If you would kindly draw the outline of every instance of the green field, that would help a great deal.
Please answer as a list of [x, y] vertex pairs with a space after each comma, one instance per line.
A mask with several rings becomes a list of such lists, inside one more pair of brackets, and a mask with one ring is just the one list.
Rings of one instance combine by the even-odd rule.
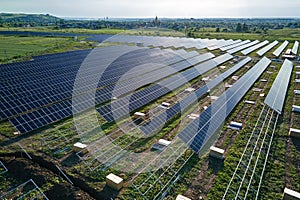
[[215, 32], [215, 29], [210, 28], [206, 28], [199, 31], [195, 32], [195, 37], [203, 38], [218, 39], [231, 39], [235, 40], [239, 39], [244, 40], [261, 40], [259, 41], [267, 40], [272, 41], [276, 40], [281, 41], [287, 40], [291, 41], [300, 40], [300, 29], [284, 29], [272, 30], [268, 30], [266, 34], [251, 33], [247, 33], [227, 32]]
[[74, 28], [60, 29], [58, 30], [51, 26], [47, 26], [49, 27], [43, 27], [25, 28], [15, 28], [9, 27], [11, 28], [4, 27], [0, 27], [0, 31], [24, 31], [43, 32], [53, 32], [66, 33], [70, 33], [87, 34], [118, 34], [124, 32], [124, 30], [120, 29], [114, 29], [106, 28], [94, 30], [90, 29], [80, 28]]
[[[194, 32], [193, 33], [193, 37], [198, 38], [223, 39], [231, 39], [235, 40], [239, 39], [244, 40], [261, 40], [259, 41], [267, 40], [272, 41], [276, 40], [281, 41], [287, 40], [291, 41], [300, 40], [300, 29], [298, 28], [291, 29], [291, 28], [268, 30], [266, 34], [252, 33], [225, 32], [216, 32], [216, 28], [202, 28]], [[83, 34], [124, 34], [145, 35], [149, 35], [153, 36], [157, 35], [162, 36], [167, 36], [184, 37], [185, 35], [184, 31], [178, 32], [180, 31], [176, 31], [169, 29], [162, 29], [156, 30], [158, 29], [153, 30], [149, 29], [136, 29], [130, 30], [116, 29], [106, 28], [94, 30], [81, 28], [76, 28], [60, 29], [58, 30], [51, 26], [49, 27], [45, 27], [23, 28], [6, 28], [0, 27], [0, 31], [23, 31], [46, 32], [74, 33]]]
[[24, 58], [28, 58], [34, 55], [38, 55], [48, 53], [53, 53], [65, 51], [70, 50], [80, 49], [84, 49], [89, 47], [89, 43], [82, 43], [74, 41], [72, 38], [54, 37], [30, 37], [8, 36], [0, 36], [0, 63], [7, 62], [13, 60], [19, 60]]
[[[105, 184], [105, 176], [110, 173], [121, 174], [126, 182], [124, 189], [115, 194], [117, 199], [140, 199], [137, 190], [129, 183], [135, 174], [131, 172], [122, 173], [112, 167], [101, 170], [89, 171], [88, 167], [102, 167], [103, 163], [93, 160], [96, 155], [87, 156], [86, 162], [80, 162], [72, 150], [73, 144], [79, 140], [79, 134], [89, 135], [88, 142], [92, 145], [103, 136], [98, 134], [99, 128], [82, 126], [79, 132], [75, 126], [72, 117], [55, 123], [23, 136], [14, 136], [15, 128], [7, 121], [0, 123], [0, 143], [4, 145], [0, 150], [1, 157], [9, 167], [14, 166], [15, 161], [26, 169], [12, 168], [19, 173], [12, 177], [10, 172], [0, 175], [0, 179], [4, 184], [0, 185], [0, 190], [6, 190], [15, 182], [21, 184], [20, 175], [25, 175], [28, 170], [33, 171], [32, 177], [46, 177], [44, 182], [39, 184], [49, 197], [57, 191], [57, 187], [62, 188], [61, 193], [76, 192], [69, 183], [58, 176], [55, 164], [60, 163], [67, 175], [76, 181], [76, 185], [80, 190], [89, 191], [87, 197], [92, 194], [101, 199], [99, 195], [107, 195], [105, 199], [111, 198], [111, 193], [107, 191]], [[188, 149], [172, 166], [168, 172], [157, 182], [143, 184], [148, 178], [148, 172], [140, 173], [133, 183], [142, 187], [143, 191], [148, 190], [147, 185], [154, 185], [153, 190], [146, 194], [151, 198], [155, 192], [160, 192], [162, 183], [167, 183], [175, 170], [179, 170], [180, 178], [170, 189], [165, 199], [175, 199], [176, 195], [187, 193], [195, 198], [201, 196], [205, 199], [220, 199], [224, 193], [238, 160], [242, 153], [249, 135], [258, 118], [264, 98], [259, 98], [259, 94], [250, 89], [243, 99], [256, 101], [257, 107], [251, 106], [241, 101], [227, 119], [225, 123], [216, 146], [226, 150], [226, 160], [219, 165], [206, 154], [202, 157], [195, 155], [188, 159], [192, 152]], [[291, 120], [297, 122], [290, 112], [293, 101], [293, 90], [298, 88], [295, 83], [291, 83], [283, 115], [272, 144], [271, 155], [266, 169], [265, 178], [262, 184], [261, 195], [262, 199], [282, 199], [282, 191], [285, 185], [293, 189], [299, 188], [299, 166], [293, 160], [299, 160], [299, 152], [296, 146], [292, 144], [287, 144], [288, 130]], [[118, 128], [119, 124], [108, 123], [96, 113], [90, 112], [81, 113], [80, 119], [90, 121], [96, 116], [105, 134], [114, 139], [114, 144], [136, 153], [150, 152], [153, 144], [161, 138], [171, 140], [190, 122], [187, 118], [187, 114], [201, 112], [205, 105], [210, 105], [212, 97], [204, 95], [195, 106], [168, 121], [158, 134], [145, 139], [137, 137], [135, 127], [131, 128], [126, 132]], [[70, 37], [34, 37], [0, 36], [0, 62], [13, 61], [30, 58], [30, 56], [79, 49], [90, 48], [93, 43], [85, 41], [76, 41]], [[265, 35], [250, 33], [217, 33], [211, 28], [197, 32], [197, 37], [206, 38], [264, 40], [300, 40], [300, 35], [297, 29], [271, 30]], [[176, 102], [178, 100], [175, 94], [179, 94], [190, 85], [200, 89], [202, 85], [202, 77], [215, 77], [216, 71], [212, 70], [174, 91], [138, 110], [144, 113], [149, 113], [164, 101]], [[275, 67], [272, 73], [264, 73], [260, 78], [268, 80], [266, 84], [258, 80], [252, 88], [261, 88], [264, 93], [268, 92], [282, 64], [272, 63]], [[171, 36], [184, 36], [184, 32], [166, 30], [129, 30], [122, 33], [128, 34]], [[238, 120], [244, 124], [244, 129], [240, 132], [226, 128], [229, 122]], [[20, 149], [16, 144], [16, 140], [34, 157], [33, 161], [23, 159], [22, 154], [18, 157]], [[77, 33], [96, 33], [96, 31], [81, 29], [68, 29], [64, 32]], [[219, 86], [210, 91], [210, 96], [217, 96], [223, 92]], [[241, 76], [249, 70], [245, 67], [231, 75]], [[254, 51], [250, 56], [254, 59], [248, 66], [253, 66], [258, 58]], [[120, 122], [121, 126], [128, 126], [131, 117]], [[230, 84], [235, 82], [229, 76], [225, 81]], [[222, 63], [228, 68], [232, 67], [234, 63]], [[81, 199], [88, 199], [83, 196], [83, 191], [75, 190], [80, 193]], [[214, 50], [214, 54], [219, 55], [223, 52], [219, 50]], [[35, 167], [37, 163], [47, 163], [40, 166]], [[102, 47], [116, 44], [105, 43]], [[209, 50], [198, 50], [203, 54]], [[108, 152], [109, 148], [103, 148], [103, 152]], [[290, 43], [287, 48], [291, 48], [294, 43]], [[188, 163], [182, 164], [184, 159], [187, 159]], [[291, 80], [296, 78], [295, 72]], [[271, 59], [270, 54], [265, 55]], [[15, 29], [19, 30], [30, 30], [28, 29]], [[160, 173], [154, 174], [159, 177]], [[43, 29], [44, 32], [50, 29]]]

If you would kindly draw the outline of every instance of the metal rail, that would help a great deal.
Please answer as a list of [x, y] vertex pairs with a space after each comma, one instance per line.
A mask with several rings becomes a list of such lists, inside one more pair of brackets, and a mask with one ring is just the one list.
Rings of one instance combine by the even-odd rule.
[[[244, 199], [244, 200], [252, 198], [249, 192], [252, 191], [257, 200], [258, 197], [263, 178], [264, 173], [267, 163], [268, 158], [270, 151], [271, 146], [276, 128], [279, 115], [276, 111], [266, 105], [265, 104], [262, 110], [245, 148], [237, 165], [229, 183], [223, 196], [223, 200], [230, 198], [231, 199]], [[253, 181], [256, 176], [259, 181]]]

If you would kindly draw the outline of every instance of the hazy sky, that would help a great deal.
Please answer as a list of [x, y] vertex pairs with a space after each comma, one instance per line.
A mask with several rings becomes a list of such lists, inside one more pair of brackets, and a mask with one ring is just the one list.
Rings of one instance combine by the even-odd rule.
[[62, 17], [97, 17], [101, 18], [106, 16], [111, 17], [152, 17], [157, 15], [159, 17], [193, 17], [197, 18], [208, 17], [291, 17], [289, 16], [296, 17], [300, 16], [300, 0], [0, 0], [0, 12], [37, 13], [47, 13]]

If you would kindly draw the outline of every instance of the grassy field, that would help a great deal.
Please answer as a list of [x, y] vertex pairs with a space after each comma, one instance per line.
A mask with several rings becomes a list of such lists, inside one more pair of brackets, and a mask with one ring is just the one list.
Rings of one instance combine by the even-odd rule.
[[[239, 39], [244, 40], [261, 40], [259, 41], [267, 40], [272, 41], [276, 40], [281, 41], [287, 40], [291, 41], [300, 40], [300, 28], [292, 29], [286, 28], [284, 29], [268, 30], [266, 34], [252, 33], [223, 32], [215, 32], [216, 28], [201, 28], [201, 29], [193, 33], [196, 38], [224, 39], [231, 39], [235, 40]], [[62, 29], [57, 30], [52, 27], [45, 27], [23, 28], [6, 28], [0, 27], [0, 31], [25, 31], [48, 32], [74, 33], [83, 34], [132, 34], [136, 35], [167, 36], [184, 37], [186, 33], [167, 29], [152, 30], [150, 29], [136, 29], [130, 30], [116, 29], [112, 29], [108, 28], [95, 30], [87, 29], [76, 28]]]
[[82, 43], [75, 41], [71, 38], [55, 37], [29, 37], [7, 36], [0, 36], [0, 63], [2, 63], [14, 60], [19, 60], [25, 58], [29, 58], [30, 56], [43, 54], [48, 53], [54, 53], [61, 52], [69, 50], [81, 49], [90, 48], [89, 43]]
[[[247, 121], [246, 125], [242, 132], [238, 134], [234, 131], [227, 131], [227, 126], [222, 129], [223, 140], [219, 142], [220, 147], [225, 149], [228, 153], [222, 168], [218, 173], [213, 171], [209, 164], [207, 155], [199, 159], [196, 154], [182, 170], [182, 176], [173, 189], [174, 193], [170, 192], [168, 199], [173, 199], [179, 193], [184, 193], [190, 185], [192, 177], [198, 176], [198, 180], [203, 181], [202, 185], [212, 185], [206, 191], [198, 192], [207, 195], [208, 199], [212, 199], [221, 198], [235, 166], [235, 162], [244, 147], [247, 137], [247, 133], [251, 132], [252, 125], [256, 122], [260, 110], [259, 106], [251, 112], [246, 110], [244, 102], [241, 102], [235, 109], [227, 120], [227, 122], [238, 119]], [[286, 159], [286, 142], [289, 124], [291, 106], [293, 94], [293, 90], [290, 89], [283, 118], [283, 122], [278, 126], [278, 133], [275, 137], [272, 149], [272, 156], [269, 161], [266, 173], [266, 178], [263, 183], [261, 195], [262, 199], [280, 199], [285, 182], [285, 179], [296, 181], [286, 181], [293, 190], [299, 188], [298, 166], [289, 161], [285, 167]], [[55, 37], [30, 37], [0, 36], [0, 63], [19, 59], [28, 58], [33, 55], [60, 52], [69, 50], [90, 48], [92, 43], [75, 41], [71, 38]], [[47, 162], [55, 163], [59, 159], [63, 160], [69, 156], [72, 146], [75, 141], [78, 133], [72, 126], [72, 119], [64, 119], [54, 125], [46, 127], [44, 133], [40, 130], [31, 136], [21, 141], [23, 146], [34, 154], [41, 154]], [[267, 35], [247, 33], [217, 33], [212, 29], [204, 29], [196, 33], [196, 37], [226, 39], [273, 40], [300, 40], [300, 29], [270, 30]], [[85, 177], [84, 181], [88, 181], [89, 187], [104, 193], [106, 190], [101, 190], [105, 185], [105, 176], [111, 172], [118, 174], [120, 173], [111, 169], [104, 171], [87, 172], [84, 163], [75, 163], [69, 166], [67, 164], [64, 168], [72, 178]], [[113, 29], [90, 30], [84, 29], [65, 29], [58, 32], [81, 33], [115, 34], [120, 33], [142, 35], [179, 36], [184, 36], [184, 33], [167, 30], [161, 30], [158, 32], [154, 30], [130, 30], [123, 32], [123, 30]], [[149, 150], [154, 142], [164, 136], [171, 141], [178, 130], [176, 125], [186, 116], [177, 116], [169, 122], [159, 134], [149, 140], [139, 140], [133, 145], [136, 152], [143, 152]], [[56, 184], [60, 186], [66, 183], [52, 173], [48, 168], [45, 173], [35, 172], [33, 177], [42, 175], [49, 178], [41, 184], [42, 188], [50, 194], [51, 188]], [[6, 121], [0, 123], [0, 142], [4, 142], [10, 139], [15, 129]], [[55, 155], [49, 149], [49, 144], [53, 146], [66, 137], [70, 137], [69, 143], [65, 142], [61, 144], [68, 146], [70, 151], [62, 152]], [[8, 173], [0, 176], [0, 180], [6, 184], [0, 187], [3, 191], [18, 177], [20, 173], [15, 177], [10, 177]], [[130, 186], [119, 194], [120, 199], [130, 199], [136, 191]], [[260, 99], [250, 89], [244, 99], [257, 99], [257, 105], [261, 104], [264, 99]], [[269, 80], [268, 85], [265, 85], [266, 93], [271, 86], [276, 74], [268, 75], [266, 73], [261, 77]], [[291, 160], [299, 160], [299, 152], [292, 144], [290, 154]], [[42, 140], [43, 136], [48, 136], [48, 134], [54, 136], [55, 139], [45, 145]], [[38, 31], [52, 31], [45, 28], [33, 29], [25, 29], [11, 29], [9, 30]], [[116, 129], [116, 124], [108, 124], [106, 130], [110, 133]], [[0, 148], [0, 153], [17, 152], [18, 150], [8, 148], [4, 149]], [[143, 108], [142, 112], [149, 112], [151, 106], [156, 104], [154, 103]], [[169, 100], [174, 97], [170, 94], [159, 100], [161, 101]], [[124, 180], [129, 181], [132, 174], [123, 174]], [[10, 166], [14, 164], [11, 158], [6, 158], [6, 161]], [[260, 87], [262, 83], [258, 81], [254, 87]], [[32, 165], [32, 163], [20, 161], [19, 162], [28, 165]], [[296, 89], [295, 84], [293, 83], [291, 88]], [[251, 57], [258, 56], [254, 52]], [[274, 64], [279, 68], [282, 64]], [[202, 177], [201, 172], [205, 172], [205, 176]], [[269, 188], [272, 188], [272, 193], [269, 193]], [[67, 185], [66, 190], [72, 186]], [[53, 160], [48, 158], [53, 155]], [[293, 46], [290, 43], [289, 48]], [[244, 72], [236, 75], [242, 75]], [[40, 171], [32, 167], [36, 171]]]
[[215, 39], [213, 38], [220, 39], [231, 39], [235, 40], [239, 39], [244, 40], [261, 40], [259, 41], [267, 40], [272, 41], [276, 40], [281, 41], [287, 40], [291, 41], [300, 40], [300, 29], [286, 29], [272, 30], [268, 30], [267, 34], [249, 33], [245, 33], [225, 32], [215, 32], [215, 30], [210, 28], [206, 29], [201, 29], [200, 31], [196, 32], [195, 33], [195, 37], [204, 38], [208, 38]]
[[53, 27], [49, 26], [51, 27], [43, 27], [25, 28], [14, 28], [0, 27], [0, 31], [24, 31], [43, 32], [55, 32], [66, 33], [91, 34], [116, 34], [124, 32], [124, 30], [120, 29], [107, 29], [109, 28], [93, 30], [90, 29], [76, 28], [60, 29], [58, 30]]
[[117, 34], [121, 34], [142, 35], [148, 35], [157, 36], [155, 35], [166, 36], [183, 37], [186, 35], [182, 32], [176, 31], [168, 29], [159, 29], [159, 31], [155, 30], [145, 29], [134, 29], [130, 30], [116, 29], [109, 29], [109, 28], [93, 30], [89, 29], [72, 28], [66, 29], [61, 29], [57, 30], [52, 27], [45, 27], [25, 28], [6, 28], [0, 27], [0, 31], [22, 31], [43, 32], [50, 32], [67, 33], [88, 34], [113, 34], [113, 35]]

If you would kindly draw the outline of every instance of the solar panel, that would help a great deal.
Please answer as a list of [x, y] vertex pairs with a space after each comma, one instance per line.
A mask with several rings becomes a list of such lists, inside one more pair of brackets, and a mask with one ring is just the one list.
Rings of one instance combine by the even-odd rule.
[[232, 41], [234, 40], [229, 40], [221, 44], [215, 46], [216, 48], [211, 49], [213, 50], [227, 47], [228, 46], [236, 44], [242, 42], [242, 40], [238, 40]]
[[278, 57], [283, 51], [289, 43], [288, 41], [284, 41], [281, 45], [281, 46], [278, 47], [273, 53], [274, 56]]
[[271, 108], [280, 114], [282, 113], [282, 111], [288, 87], [292, 72], [293, 68], [293, 62], [290, 61], [286, 59], [283, 64], [271, 88], [264, 102], [266, 104]]
[[161, 46], [167, 48], [165, 47], [170, 47], [172, 46], [176, 48], [182, 47], [187, 48], [194, 48], [201, 49], [205, 48], [209, 46], [213, 46], [219, 44], [220, 44], [225, 41], [223, 40], [218, 40], [214, 39], [210, 40], [206, 39], [183, 38], [165, 37], [142, 36], [141, 36], [118, 35], [107, 39], [107, 41], [112, 42], [128, 43], [143, 44], [143, 46], [154, 46], [156, 47]]
[[245, 44], [241, 46], [239, 46], [233, 49], [228, 50], [227, 52], [230, 54], [232, 54], [242, 50], [249, 47], [254, 45], [260, 42], [257, 40], [254, 41], [246, 44]]
[[262, 56], [271, 49], [279, 43], [277, 40], [273, 42], [265, 47], [258, 51], [257, 52], [258, 55], [261, 56]]
[[223, 47], [219, 48], [221, 49], [219, 50], [226, 51], [230, 49], [237, 48], [235, 47], [241, 46], [250, 42], [250, 40], [247, 40], [243, 41], [230, 45]]
[[213, 45], [207, 47], [207, 49], [211, 51], [214, 50], [215, 50], [223, 46], [229, 45], [233, 43], [233, 40], [219, 40], [217, 44], [213, 44]]
[[[1, 119], [3, 119], [31, 110], [72, 97], [73, 87], [76, 76], [82, 62], [86, 57], [89, 52], [83, 51], [83, 53], [78, 55], [77, 53], [70, 56], [70, 59], [64, 58], [56, 60], [54, 57], [53, 61], [45, 56], [42, 61], [38, 59], [34, 62], [14, 63], [16, 64], [9, 66], [15, 70], [7, 70], [7, 73], [14, 73], [12, 74], [1, 74], [1, 81], [3, 86], [0, 92], [1, 96], [1, 104], [0, 108], [2, 112], [0, 112]], [[90, 79], [89, 77], [94, 75], [93, 73], [89, 73], [84, 77], [85, 83], [81, 85], [86, 88]], [[112, 48], [107, 48], [107, 52], [110, 53], [109, 49], [115, 51], [124, 52], [128, 47], [122, 48], [120, 46], [118, 51], [116, 47]], [[136, 48], [129, 47], [129, 49], [133, 50]], [[96, 70], [98, 68], [91, 68], [92, 70]], [[47, 63], [44, 63], [46, 59]]]
[[260, 43], [251, 47], [249, 47], [249, 48], [242, 51], [241, 52], [242, 54], [247, 55], [255, 50], [260, 48], [264, 46], [270, 42], [266, 40], [266, 41]]
[[151, 121], [141, 127], [142, 132], [147, 135], [151, 134], [152, 133], [163, 126], [165, 123], [181, 112], [185, 111], [188, 108], [195, 103], [197, 103], [197, 100], [202, 97], [202, 96], [221, 83], [227, 78], [231, 75], [252, 60], [251, 59], [250, 57], [247, 57], [241, 61], [237, 64], [226, 71], [216, 78], [212, 80], [205, 85], [198, 89], [194, 92], [172, 106], [168, 109], [164, 111], [160, 114], [151, 119]]
[[232, 56], [228, 54], [225, 54], [218, 57], [195, 66], [194, 67], [183, 72], [168, 78], [154, 85], [148, 87], [131, 95], [118, 99], [110, 104], [100, 107], [97, 111], [109, 122], [111, 122], [120, 119], [125, 116], [129, 113], [145, 105], [179, 87], [183, 85], [204, 73], [214, 68], [218, 65], [232, 59]]
[[[36, 129], [46, 125], [57, 121], [63, 119], [72, 115], [72, 106], [78, 110], [81, 111], [91, 107], [91, 105], [95, 105], [95, 95], [93, 92], [89, 92], [82, 95], [79, 90], [77, 94], [75, 103], [70, 99], [64, 101], [60, 103], [57, 103], [52, 106], [50, 106], [36, 110], [32, 112], [18, 116], [10, 120], [13, 125], [22, 133], [25, 133]], [[187, 67], [207, 59], [212, 58], [214, 54], [208, 53], [198, 56], [191, 57], [190, 60], [185, 60], [185, 67]], [[114, 73], [108, 73], [106, 77], [113, 77], [121, 76], [120, 72], [120, 67], [125, 68], [130, 66], [130, 62], [127, 62], [129, 59], [124, 59], [127, 63], [121, 62], [121, 65], [115, 66], [115, 64], [112, 68]], [[162, 56], [159, 53], [157, 56], [161, 57], [161, 62], [165, 61], [166, 63], [170, 63], [175, 62], [175, 64], [182, 60], [176, 58], [174, 62], [174, 56], [176, 57], [173, 52], [172, 57], [166, 55]], [[101, 93], [109, 100], [113, 97], [109, 95], [111, 93], [110, 89], [103, 91], [108, 93]], [[161, 68], [157, 71], [164, 77], [169, 75], [166, 71]], [[179, 70], [183, 69], [181, 65], [174, 65], [174, 69], [178, 69], [169, 72], [173, 73]], [[93, 65], [97, 67], [101, 66], [94, 62]], [[152, 74], [154, 76], [148, 76], [151, 78], [155, 78], [159, 77]], [[132, 60], [134, 64], [140, 64], [135, 61], [137, 60]], [[136, 76], [138, 71], [134, 71], [133, 75]], [[131, 85], [123, 85], [123, 88], [126, 88]], [[185, 53], [188, 54], [195, 55], [195, 51], [191, 53]], [[92, 70], [87, 73], [96, 73]], [[99, 99], [97, 99], [96, 104], [99, 104]], [[150, 62], [148, 61], [143, 59], [143, 62]], [[148, 55], [149, 59], [154, 58]], [[141, 79], [144, 78], [141, 76], [137, 76]], [[111, 85], [104, 88], [110, 88]], [[166, 68], [170, 70], [170, 66]], [[110, 84], [113, 82], [109, 82], [106, 84]], [[136, 85], [136, 82], [131, 83]], [[191, 63], [187, 62], [191, 60]], [[117, 67], [119, 70], [115, 70]], [[111, 75], [115, 73], [115, 76]], [[104, 61], [102, 59], [101, 63]], [[107, 71], [112, 72], [112, 70]], [[108, 79], [111, 81], [113, 79]], [[141, 82], [143, 80], [138, 80]], [[150, 51], [153, 53], [153, 50]]]
[[298, 41], [295, 41], [294, 45], [292, 49], [292, 53], [296, 55], [298, 53], [299, 43]]
[[13, 124], [20, 133], [25, 133], [42, 127], [49, 124], [60, 120], [72, 115], [72, 111], [71, 107], [72, 103], [71, 99], [63, 102], [52, 105], [29, 113], [18, 116], [9, 120], [11, 124]]
[[188, 145], [194, 152], [198, 153], [201, 149], [206, 143], [222, 125], [225, 120], [239, 102], [251, 87], [265, 70], [271, 62], [269, 59], [264, 57], [244, 75], [230, 88], [227, 90], [215, 101], [204, 111], [200, 115], [200, 117], [194, 120], [183, 129], [178, 135], [179, 138]]
[[[38, 68], [41, 73], [38, 75], [28, 72], [30, 69], [29, 64], [32, 64], [32, 62], [25, 63], [27, 71], [22, 73], [22, 77], [17, 77], [19, 73], [13, 72], [17, 74], [13, 80], [7, 80], [8, 78], [4, 77], [0, 79], [3, 80], [3, 86], [0, 92], [2, 101], [0, 102], [1, 110], [1, 117], [6, 118], [53, 103], [72, 97], [72, 93], [76, 92], [77, 96], [80, 92], [84, 92], [95, 89], [94, 83], [99, 80], [94, 81], [91, 77], [96, 76], [100, 66], [103, 66], [103, 60], [92, 60], [93, 64], [90, 65], [85, 73], [85, 75], [80, 83], [82, 83], [79, 89], [73, 90], [74, 81], [81, 63], [87, 54], [79, 54], [71, 55], [70, 58], [71, 62], [65, 57], [67, 53], [63, 53], [64, 57], [59, 54], [57, 56], [49, 55], [49, 59], [45, 56], [41, 56], [45, 59], [37, 59], [37, 64], [43, 66], [43, 68]], [[133, 53], [131, 57], [130, 55], [123, 57], [123, 61], [119, 62], [114, 62], [115, 65], [107, 72], [106, 76], [102, 76], [101, 81], [98, 86], [99, 87], [111, 84], [117, 82], [118, 78], [123, 75], [124, 69], [128, 70], [130, 65], [129, 62], [135, 64], [132, 66], [139, 64], [138, 59], [148, 61], [145, 59], [154, 59], [158, 62], [169, 64], [174, 63], [199, 54], [195, 52], [186, 53], [182, 58], [171, 52], [159, 50], [160, 49], [145, 49], [143, 50], [139, 48], [139, 52]], [[159, 68], [147, 69], [140, 68], [130, 75], [129, 79], [142, 73], [150, 72]], [[110, 47], [111, 50], [105, 48], [107, 51], [107, 55], [109, 55], [116, 50]], [[13, 67], [18, 67], [20, 63], [10, 66]], [[129, 47], [130, 50], [135, 50], [136, 48]], [[43, 63], [46, 58], [47, 63], [43, 64]], [[159, 54], [151, 56], [149, 55], [159, 53]], [[124, 48], [114, 47], [117, 48], [124, 50]], [[101, 55], [105, 57], [106, 53]], [[190, 61], [194, 62], [196, 58]], [[114, 77], [110, 75], [114, 73]], [[77, 82], [80, 82], [77, 77]]]
[[97, 90], [96, 93], [95, 98], [96, 104], [98, 104], [111, 100], [111, 98], [120, 96], [125, 94], [129, 92], [129, 91], [133, 91], [143, 86], [153, 82], [157, 81], [162, 78], [166, 77], [188, 68], [198, 63], [205, 61], [214, 57], [214, 55], [210, 53], [206, 53], [201, 55], [200, 55], [168, 66], [165, 71], [161, 71], [145, 74], [146, 75], [137, 76], [136, 79], [131, 79], [127, 81], [120, 82], [116, 88], [113, 84], [104, 88], [100, 90]]

